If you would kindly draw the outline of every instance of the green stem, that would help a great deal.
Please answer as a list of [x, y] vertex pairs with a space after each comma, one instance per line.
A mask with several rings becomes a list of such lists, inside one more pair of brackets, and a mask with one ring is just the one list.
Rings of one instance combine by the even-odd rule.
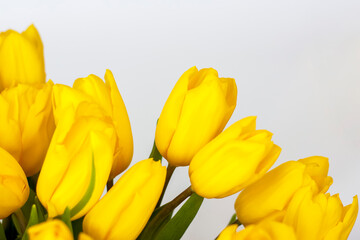
[[174, 166], [169, 163], [168, 162], [167, 171], [167, 172], [164, 186], [160, 197], [156, 206], [156, 208], [160, 207], [161, 203], [163, 198], [168, 185], [171, 178], [175, 169], [176, 169], [176, 166]]
[[165, 218], [178, 206], [187, 198], [193, 193], [193, 192], [190, 185], [187, 189], [186, 189], [176, 197], [170, 202], [164, 205], [160, 211], [158, 213], [151, 221], [149, 224], [149, 228], [152, 229], [152, 226], [156, 226], [157, 222], [161, 221]]

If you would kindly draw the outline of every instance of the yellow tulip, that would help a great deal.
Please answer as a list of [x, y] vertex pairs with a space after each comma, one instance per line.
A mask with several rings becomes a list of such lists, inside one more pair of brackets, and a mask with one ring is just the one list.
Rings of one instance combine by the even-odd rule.
[[[101, 110], [97, 105], [84, 102], [78, 105], [76, 109], [69, 107], [59, 120], [48, 150], [43, 166], [40, 173], [37, 185], [37, 194], [41, 202], [47, 210], [50, 218], [62, 214], [68, 206], [72, 211], [72, 220], [79, 218], [84, 215], [99, 199], [103, 191], [109, 176], [113, 160], [113, 154], [115, 146], [116, 134], [112, 124], [106, 117], [101, 117]], [[82, 200], [89, 187], [92, 180], [94, 170], [95, 178], [94, 188], [88, 202], [78, 211], [74, 210]]]
[[297, 240], [293, 228], [285, 224], [273, 221], [263, 221], [258, 224], [249, 225], [244, 229], [236, 232], [238, 225], [234, 224], [227, 227], [222, 231], [217, 240], [276, 240]]
[[266, 217], [268, 217], [282, 213], [295, 193], [303, 186], [310, 186], [314, 193], [322, 192], [326, 192], [332, 182], [332, 178], [327, 175], [329, 163], [327, 158], [321, 157], [310, 157], [310, 158], [297, 161], [289, 161], [284, 163], [267, 173], [260, 179], [251, 185], [245, 188], [239, 195], [235, 203], [235, 208], [239, 221], [245, 225], [255, 223]]
[[29, 195], [29, 188], [28, 184], [27, 179], [21, 167], [15, 159], [7, 152], [4, 149], [0, 148], [0, 211], [0, 219], [6, 218], [12, 213], [23, 206], [27, 200]]
[[279, 156], [281, 149], [271, 141], [272, 133], [265, 130], [256, 130], [256, 117], [247, 117], [235, 123], [202, 148], [194, 157], [191, 161], [189, 169], [189, 174], [193, 190], [199, 195], [208, 198], [222, 198], [234, 194], [261, 177], [269, 170]]
[[222, 231], [216, 239], [217, 240], [236, 240], [236, 231], [239, 226], [236, 224], [232, 224], [223, 229]]
[[358, 201], [357, 196], [355, 196], [351, 205], [344, 207], [340, 199], [338, 194], [331, 196], [328, 192], [327, 194], [321, 193], [313, 195], [313, 190], [309, 187], [304, 187], [295, 194], [286, 210], [285, 216], [283, 222], [294, 227], [296, 233], [299, 240], [316, 240], [327, 239], [346, 240], [355, 222], [358, 211]]
[[13, 87], [20, 83], [32, 84], [45, 83], [45, 72], [43, 50], [43, 45], [39, 34], [34, 25], [30, 25], [25, 32], [20, 33], [10, 30], [0, 33], [0, 92], [6, 88]]
[[224, 128], [232, 114], [236, 105], [237, 91], [234, 79], [228, 78], [219, 78], [216, 70], [210, 68], [198, 71], [195, 66], [184, 73], [179, 79], [167, 100], [164, 106], [157, 124], [155, 136], [155, 142], [158, 149], [162, 156], [168, 160], [171, 165], [178, 166], [184, 166], [188, 165], [195, 154], [206, 144], [219, 134]]
[[71, 232], [67, 226], [66, 227], [65, 223], [57, 219], [47, 221], [33, 226], [28, 229], [29, 239], [32, 240], [73, 240], [73, 236]]
[[118, 89], [114, 78], [110, 70], [107, 70], [105, 74], [105, 81], [94, 75], [90, 75], [85, 78], [80, 78], [75, 81], [72, 88], [62, 85], [54, 85], [54, 91], [55, 121], [60, 118], [69, 106], [76, 106], [83, 102], [97, 103], [102, 109], [104, 114], [111, 119], [117, 133], [116, 147], [114, 153], [114, 161], [110, 176], [111, 179], [126, 169], [129, 165], [131, 161], [133, 153], [133, 141], [130, 123], [124, 102], [123, 101]]
[[51, 95], [53, 83], [50, 80], [47, 84], [30, 85], [20, 84], [15, 87], [6, 89], [0, 93], [0, 135], [7, 138], [0, 138], [0, 146], [9, 152], [19, 162], [27, 176], [33, 175], [40, 171], [48, 147], [55, 128], [52, 110], [51, 99]]
[[78, 240], [95, 240], [93, 238], [83, 232], [81, 232], [78, 237]]
[[151, 158], [137, 163], [132, 167], [123, 175], [103, 198], [98, 202], [84, 218], [83, 227], [85, 233], [96, 239], [124, 239], [128, 240], [135, 239], [140, 233], [145, 226], [152, 213], [161, 194], [165, 180], [166, 174], [166, 168], [161, 165], [160, 161], [155, 162]]

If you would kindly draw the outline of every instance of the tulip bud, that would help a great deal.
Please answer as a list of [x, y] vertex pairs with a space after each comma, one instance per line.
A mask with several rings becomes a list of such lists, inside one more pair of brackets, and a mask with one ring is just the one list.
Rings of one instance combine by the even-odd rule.
[[235, 203], [235, 208], [237, 216], [240, 222], [246, 225], [247, 224], [255, 223], [266, 217], [278, 214], [283, 211], [297, 190], [304, 186], [310, 186], [313, 192], [316, 193], [328, 188], [332, 182], [332, 178], [327, 175], [328, 165], [329, 167], [328, 159], [323, 157], [310, 157], [312, 158], [295, 161], [289, 161], [282, 164], [269, 172], [257, 181], [243, 190], [239, 195]]
[[19, 163], [27, 176], [31, 176], [39, 172], [41, 167], [53, 133], [55, 128], [50, 98], [53, 84], [50, 80], [47, 84], [30, 85], [20, 84], [15, 87], [7, 89], [1, 92], [0, 97], [0, 135], [7, 138], [0, 138], [0, 146], [9, 152]]
[[344, 207], [340, 199], [338, 194], [331, 196], [328, 192], [327, 194], [321, 193], [313, 195], [313, 190], [309, 187], [304, 187], [296, 193], [290, 202], [285, 214], [284, 223], [293, 226], [299, 240], [308, 240], [329, 239], [346, 240], [355, 222], [358, 211], [358, 203], [357, 196], [355, 196], [351, 205]]
[[45, 72], [43, 50], [43, 45], [39, 34], [34, 25], [30, 25], [27, 30], [21, 33], [21, 34], [12, 30], [0, 33], [0, 92], [6, 88], [13, 87], [20, 83], [32, 84], [41, 83], [45, 83]]
[[293, 228], [285, 224], [273, 221], [263, 221], [257, 224], [246, 226], [246, 228], [238, 232], [236, 232], [238, 225], [234, 224], [227, 227], [222, 231], [217, 240], [246, 240], [250, 239], [273, 240], [297, 240]]
[[15, 159], [7, 152], [4, 149], [0, 148], [0, 197], [0, 219], [7, 218], [10, 214], [23, 206], [27, 200], [29, 195], [29, 188], [27, 180], [25, 175], [21, 167]]
[[206, 198], [222, 198], [234, 194], [264, 175], [274, 163], [280, 154], [281, 148], [276, 145], [271, 141], [272, 133], [265, 130], [255, 130], [256, 121], [256, 117], [247, 117], [235, 123], [202, 148], [194, 157], [190, 163], [189, 172], [192, 188], [197, 194]]
[[224, 128], [232, 114], [236, 105], [237, 90], [234, 79], [228, 78], [219, 78], [216, 70], [210, 68], [198, 71], [195, 66], [184, 73], [179, 79], [166, 102], [162, 111], [156, 128], [155, 141], [157, 147], [162, 156], [168, 160], [171, 165], [178, 166], [184, 166], [189, 165], [192, 158], [201, 148], [219, 134]]
[[56, 219], [45, 222], [32, 226], [27, 230], [29, 235], [29, 239], [32, 240], [73, 240], [73, 236], [71, 232], [67, 226], [66, 227], [65, 223], [57, 219]]
[[85, 233], [96, 239], [124, 239], [128, 240], [135, 239], [140, 233], [145, 226], [152, 213], [161, 194], [164, 185], [166, 174], [166, 168], [162, 166], [160, 161], [155, 162], [151, 158], [137, 163], [126, 172], [116, 183], [110, 190], [91, 210], [84, 218], [83, 227]]
[[[116, 134], [111, 123], [106, 117], [93, 116], [101, 111], [97, 105], [84, 102], [78, 105], [77, 109], [69, 108], [59, 120], [48, 150], [43, 166], [40, 173], [37, 185], [37, 194], [41, 202], [48, 211], [49, 217], [54, 217], [63, 213], [67, 206], [71, 209], [72, 220], [79, 218], [85, 214], [99, 199], [103, 191], [109, 176], [113, 160], [113, 153], [115, 145]], [[88, 200], [84, 206], [79, 206], [82, 202], [85, 195], [90, 194]], [[94, 189], [89, 193], [87, 190], [93, 185]]]
[[110, 176], [110, 180], [126, 169], [129, 165], [131, 161], [133, 153], [133, 141], [130, 123], [124, 102], [123, 101], [118, 89], [114, 78], [110, 70], [107, 70], [105, 74], [105, 81], [94, 75], [90, 75], [85, 78], [80, 78], [75, 81], [72, 88], [62, 85], [58, 85], [54, 86], [54, 95], [53, 100], [55, 108], [55, 121], [62, 116], [64, 111], [70, 106], [76, 106], [83, 102], [97, 103], [101, 107], [103, 114], [109, 118], [114, 126], [117, 134], [116, 145], [114, 153], [114, 160]]

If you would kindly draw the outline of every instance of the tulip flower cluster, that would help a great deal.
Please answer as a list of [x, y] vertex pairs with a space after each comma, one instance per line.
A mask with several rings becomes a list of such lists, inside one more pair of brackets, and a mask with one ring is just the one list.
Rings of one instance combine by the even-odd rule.
[[[235, 203], [236, 214], [239, 221], [246, 226], [244, 232], [248, 227], [255, 228], [261, 228], [263, 221], [274, 221], [291, 226], [298, 240], [313, 239], [347, 239], [354, 224], [358, 213], [358, 197], [354, 196], [352, 204], [344, 207], [340, 199], [338, 194], [332, 196], [327, 192], [332, 182], [332, 178], [327, 175], [329, 167], [329, 163], [327, 158], [315, 156], [295, 161], [289, 161], [282, 164], [268, 173], [262, 178], [253, 184], [244, 189], [239, 195]], [[289, 239], [282, 237], [277, 238], [267, 238], [270, 239]]]
[[[107, 70], [103, 79], [93, 75], [75, 80], [72, 87], [46, 80], [42, 41], [35, 27], [31, 26], [21, 34], [11, 30], [0, 33], [0, 217], [0, 240], [13, 239], [78, 239], [82, 240], [103, 239], [180, 239], [195, 217], [205, 198], [224, 198], [240, 192], [235, 203], [235, 214], [229, 224], [218, 236], [218, 240], [243, 239], [297, 240], [313, 240], [347, 239], [356, 220], [358, 212], [358, 198], [354, 197], [352, 204], [343, 206], [338, 194], [332, 195], [328, 192], [333, 180], [328, 174], [329, 162], [327, 158], [318, 156], [286, 162], [269, 171], [280, 155], [281, 148], [272, 141], [272, 132], [256, 128], [256, 116], [246, 117], [225, 128], [236, 107], [237, 91], [235, 80], [231, 78], [220, 78], [217, 71], [211, 68], [199, 70], [195, 67], [190, 68], [180, 78], [166, 101], [157, 123], [153, 149], [148, 159], [138, 161], [129, 168], [133, 154], [133, 140], [129, 117], [112, 72]], [[161, 202], [175, 168], [188, 166], [191, 185], [168, 203]], [[114, 178], [122, 173], [121, 177], [114, 183]], [[176, 208], [186, 200], [184, 204], [175, 212]]]

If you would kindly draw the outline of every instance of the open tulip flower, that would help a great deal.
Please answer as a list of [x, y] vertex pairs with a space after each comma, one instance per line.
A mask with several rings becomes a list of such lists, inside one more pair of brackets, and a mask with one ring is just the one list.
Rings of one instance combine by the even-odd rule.
[[[233, 113], [237, 102], [237, 88], [234, 78], [221, 78], [214, 68], [198, 69], [194, 66], [183, 73], [168, 97], [158, 119], [153, 147], [149, 157], [130, 166], [133, 155], [133, 137], [128, 113], [112, 72], [106, 69], [104, 80], [94, 75], [76, 79], [72, 86], [46, 81], [42, 40], [32, 24], [27, 30], [21, 33], [10, 30], [0, 33], [0, 240], [20, 239], [25, 240], [122, 240], [180, 240], [195, 218], [203, 202], [213, 198], [225, 198], [240, 191], [235, 203], [235, 212], [228, 225], [218, 236], [219, 240], [346, 240], [355, 224], [358, 213], [358, 197], [354, 196], [352, 204], [343, 206], [338, 194], [332, 195], [328, 192], [333, 180], [329, 175], [329, 160], [325, 157], [316, 156], [293, 161], [288, 161], [270, 170], [280, 155], [281, 148], [272, 141], [272, 132], [257, 127], [255, 116], [245, 117], [224, 129]], [[162, 203], [175, 168], [189, 166], [187, 179], [191, 184], [171, 200]]]
[[325, 194], [324, 193], [314, 194], [311, 187], [304, 187], [295, 194], [288, 206], [283, 221], [294, 228], [299, 240], [337, 239], [342, 240], [347, 239], [354, 224], [358, 213], [358, 198], [355, 196], [351, 205], [344, 207], [340, 199], [338, 194], [331, 196], [329, 193]]

